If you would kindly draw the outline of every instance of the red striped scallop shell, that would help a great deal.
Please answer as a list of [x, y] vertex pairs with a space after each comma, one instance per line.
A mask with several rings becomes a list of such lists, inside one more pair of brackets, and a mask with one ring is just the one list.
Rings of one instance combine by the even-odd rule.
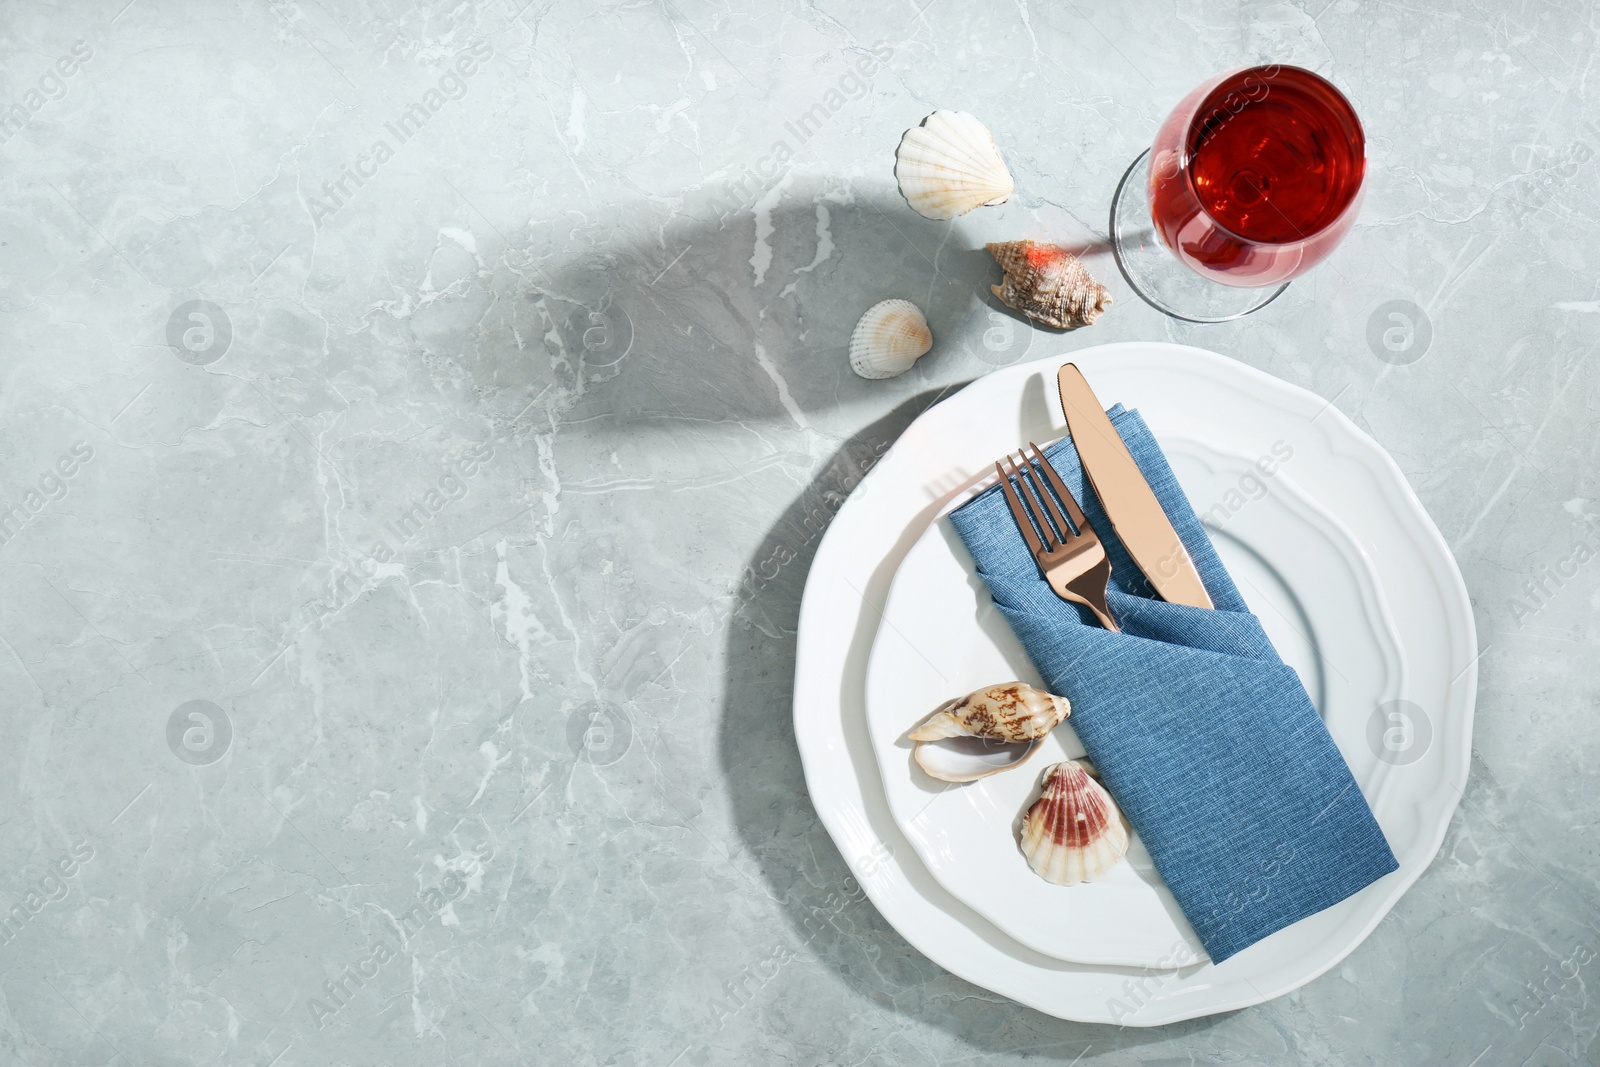
[[1060, 885], [1073, 885], [1099, 878], [1119, 862], [1127, 850], [1129, 838], [1125, 821], [1110, 794], [1090, 776], [1084, 765], [1072, 760], [1055, 765], [1046, 772], [1042, 793], [1023, 818], [1020, 847], [1033, 870], [1047, 880]]

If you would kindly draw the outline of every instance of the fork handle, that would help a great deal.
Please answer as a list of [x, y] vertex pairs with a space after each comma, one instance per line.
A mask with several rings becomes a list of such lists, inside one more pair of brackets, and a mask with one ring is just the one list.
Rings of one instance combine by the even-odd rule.
[[1117, 633], [1122, 632], [1115, 620], [1109, 613], [1109, 609], [1103, 610], [1087, 598], [1075, 595], [1071, 595], [1066, 598], [1089, 609], [1095, 616], [1104, 629]]
[[1108, 611], [1103, 611], [1091, 604], [1089, 607], [1103, 627], [1110, 632], [1119, 633], [1121, 632], [1120, 628]]

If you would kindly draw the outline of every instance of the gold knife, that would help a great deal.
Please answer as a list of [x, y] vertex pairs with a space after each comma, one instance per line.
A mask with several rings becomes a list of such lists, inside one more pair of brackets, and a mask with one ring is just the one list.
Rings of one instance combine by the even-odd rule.
[[1069, 361], [1058, 372], [1059, 394], [1067, 426], [1086, 476], [1123, 546], [1163, 600], [1207, 609], [1214, 606], [1188, 553], [1145, 478], [1079, 369]]

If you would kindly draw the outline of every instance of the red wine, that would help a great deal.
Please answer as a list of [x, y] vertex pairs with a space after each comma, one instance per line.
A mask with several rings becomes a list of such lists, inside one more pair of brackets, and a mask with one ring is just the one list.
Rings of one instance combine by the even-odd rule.
[[1271, 66], [1239, 70], [1201, 86], [1172, 113], [1158, 135], [1152, 153], [1150, 199], [1152, 215], [1163, 241], [1182, 260], [1202, 274], [1228, 284], [1250, 286], [1274, 285], [1308, 269], [1327, 254], [1353, 223], [1365, 170], [1364, 134], [1350, 104], [1336, 88], [1312, 72], [1293, 67]]

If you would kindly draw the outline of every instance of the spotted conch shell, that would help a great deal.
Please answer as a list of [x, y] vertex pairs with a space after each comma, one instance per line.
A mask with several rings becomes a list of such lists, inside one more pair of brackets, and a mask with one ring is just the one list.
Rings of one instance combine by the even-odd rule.
[[977, 118], [964, 112], [937, 110], [904, 134], [896, 153], [895, 172], [900, 192], [912, 208], [928, 219], [948, 220], [977, 208], [1005, 203], [1015, 186], [990, 132]]
[[1069, 701], [1017, 681], [990, 686], [944, 704], [906, 736], [916, 744], [913, 756], [920, 767], [933, 778], [950, 782], [966, 783], [1020, 765], [1032, 756], [1044, 737], [1070, 714]]
[[1021, 743], [1045, 736], [1070, 715], [1070, 704], [1066, 699], [1034, 688], [1019, 680], [989, 686], [942, 705], [927, 719], [907, 735], [911, 741], [930, 741], [959, 736], [975, 736], [1008, 743]]
[[990, 287], [995, 296], [1008, 306], [1035, 320], [1057, 328], [1072, 328], [1092, 324], [1113, 301], [1109, 291], [1094, 280], [1078, 258], [1066, 250], [1054, 245], [1025, 240], [986, 244], [987, 248], [1006, 273], [1002, 285]]
[[1041, 795], [1022, 819], [1020, 849], [1035, 872], [1052, 883], [1068, 886], [1098, 879], [1118, 863], [1129, 848], [1129, 835], [1121, 813], [1108, 792], [1089, 775], [1086, 765], [1076, 760], [1058, 763], [1047, 771]]

